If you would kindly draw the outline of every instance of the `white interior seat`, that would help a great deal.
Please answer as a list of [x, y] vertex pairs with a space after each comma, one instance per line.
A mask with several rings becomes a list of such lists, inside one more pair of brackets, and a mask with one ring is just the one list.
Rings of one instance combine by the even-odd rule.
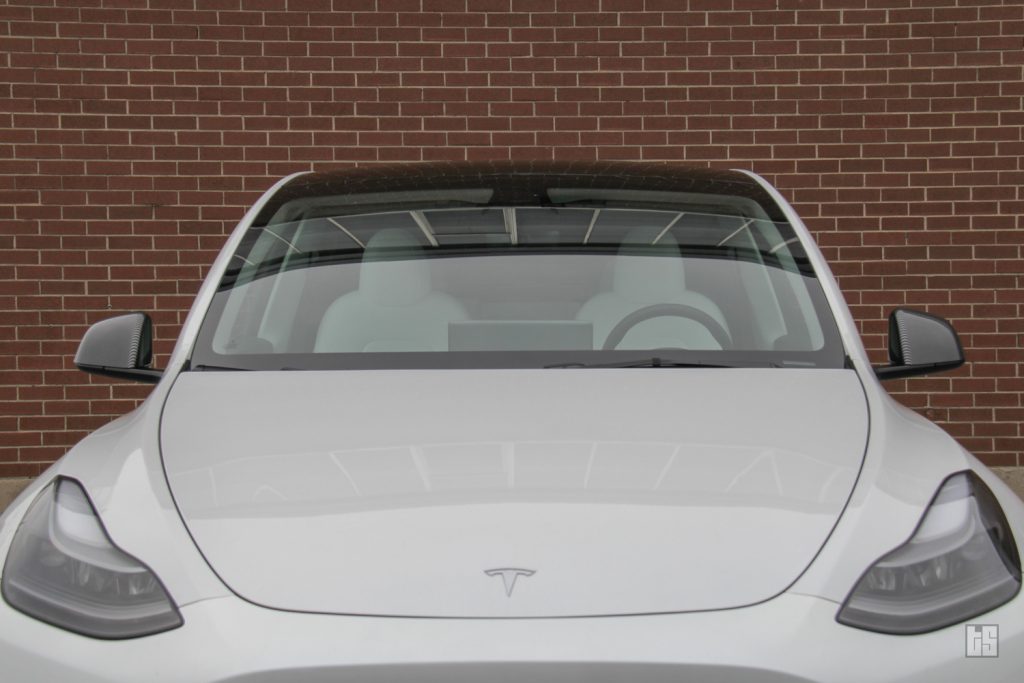
[[[420, 246], [412, 235], [402, 229], [386, 229], [378, 232], [367, 243], [360, 272], [358, 289], [341, 296], [330, 305], [321, 321], [315, 344], [315, 352], [444, 351], [448, 351], [448, 323], [467, 319], [466, 309], [453, 297], [432, 289], [428, 262], [424, 257], [417, 258], [415, 252]], [[382, 260], [382, 255], [395, 248], [401, 248], [406, 255], [402, 260]]]

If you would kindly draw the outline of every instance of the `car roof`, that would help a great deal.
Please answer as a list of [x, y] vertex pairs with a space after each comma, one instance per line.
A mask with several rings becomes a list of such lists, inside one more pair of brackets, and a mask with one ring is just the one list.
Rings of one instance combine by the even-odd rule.
[[489, 191], [487, 205], [545, 205], [551, 203], [547, 191], [552, 188], [569, 188], [585, 190], [630, 190], [725, 195], [752, 199], [762, 206], [774, 220], [782, 220], [781, 212], [768, 192], [750, 176], [738, 171], [696, 167], [672, 163], [603, 161], [497, 161], [493, 162], [436, 162], [378, 165], [304, 174], [285, 184], [267, 201], [252, 223], [256, 226], [266, 225], [284, 205], [311, 198], [350, 195], [370, 195], [382, 193], [485, 189]]

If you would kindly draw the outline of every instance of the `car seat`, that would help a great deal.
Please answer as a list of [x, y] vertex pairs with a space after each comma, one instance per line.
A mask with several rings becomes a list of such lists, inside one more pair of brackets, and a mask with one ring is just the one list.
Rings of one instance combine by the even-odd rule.
[[[328, 308], [320, 323], [314, 348], [316, 352], [349, 352], [448, 351], [448, 322], [463, 320], [468, 317], [464, 307], [450, 295], [432, 290], [429, 265], [416, 238], [407, 231], [400, 229], [386, 229], [378, 232], [367, 243], [361, 266], [358, 289], [336, 299]], [[401, 250], [401, 260], [394, 259], [396, 250]]]

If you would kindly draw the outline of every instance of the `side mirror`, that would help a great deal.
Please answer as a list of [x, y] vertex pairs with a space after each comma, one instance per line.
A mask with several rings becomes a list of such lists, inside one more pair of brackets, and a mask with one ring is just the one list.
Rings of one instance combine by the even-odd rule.
[[146, 313], [135, 312], [103, 320], [92, 325], [85, 333], [77, 351], [74, 362], [79, 369], [94, 374], [149, 383], [157, 383], [162, 375], [162, 371], [148, 368], [152, 361], [152, 321]]
[[874, 368], [876, 376], [881, 380], [901, 378], [955, 369], [965, 362], [962, 345], [956, 332], [948, 321], [940, 317], [911, 309], [897, 308], [889, 315], [889, 336], [888, 345], [890, 365]]

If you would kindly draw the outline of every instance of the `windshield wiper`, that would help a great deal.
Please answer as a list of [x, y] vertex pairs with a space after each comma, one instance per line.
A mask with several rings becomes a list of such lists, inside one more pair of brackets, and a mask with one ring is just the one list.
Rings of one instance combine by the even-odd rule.
[[189, 370], [194, 371], [248, 371], [251, 369], [247, 368], [201, 364], [189, 366]]
[[658, 357], [651, 357], [647, 358], [605, 363], [594, 363], [570, 362], [545, 365], [544, 369], [565, 368], [629, 368], [652, 367], [681, 368], [733, 368], [737, 366], [699, 362], [684, 362]]

